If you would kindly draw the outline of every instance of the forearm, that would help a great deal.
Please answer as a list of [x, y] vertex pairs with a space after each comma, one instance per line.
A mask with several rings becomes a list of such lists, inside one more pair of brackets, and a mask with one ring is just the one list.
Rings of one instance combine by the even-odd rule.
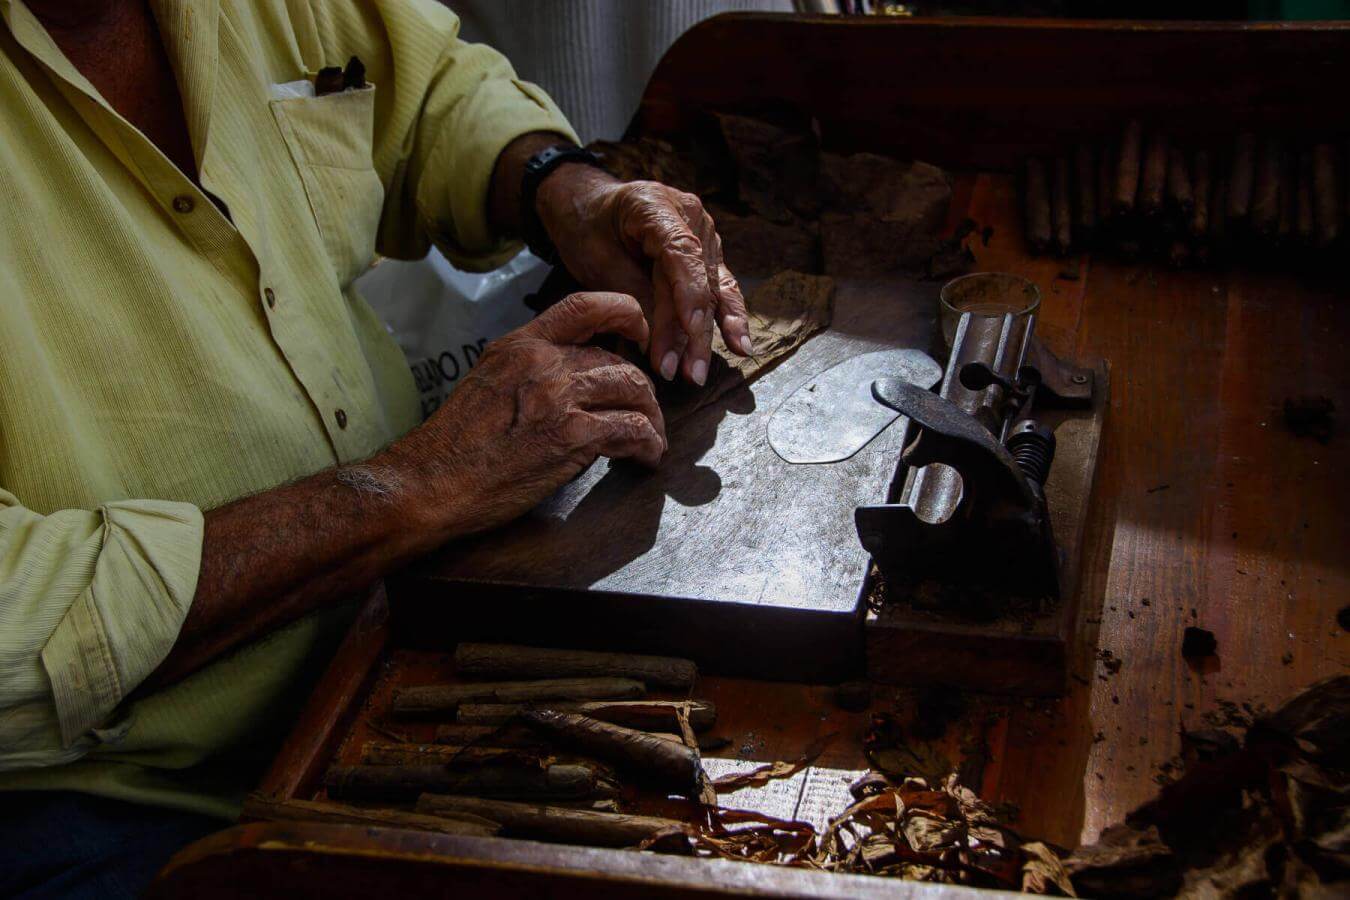
[[456, 510], [440, 507], [433, 521], [423, 512], [427, 505], [417, 478], [410, 477], [395, 447], [366, 463], [328, 470], [302, 480], [232, 502], [206, 513], [201, 567], [193, 603], [172, 651], [147, 682], [151, 687], [173, 682], [227, 651], [321, 607], [351, 597], [403, 563], [468, 530], [467, 521]]
[[[522, 233], [521, 211], [521, 190], [525, 165], [532, 156], [549, 147], [561, 144], [571, 144], [570, 140], [562, 135], [550, 132], [534, 132], [522, 136], [513, 141], [502, 151], [494, 167], [488, 199], [488, 215], [490, 225], [498, 234], [515, 237]], [[571, 163], [558, 167], [560, 171], [577, 163]]]

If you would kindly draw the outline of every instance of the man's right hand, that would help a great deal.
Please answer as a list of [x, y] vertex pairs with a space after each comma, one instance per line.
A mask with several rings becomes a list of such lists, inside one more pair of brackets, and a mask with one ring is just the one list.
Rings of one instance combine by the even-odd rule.
[[631, 296], [613, 293], [575, 293], [528, 324], [488, 345], [477, 365], [425, 424], [389, 449], [398, 461], [401, 479], [421, 480], [403, 485], [418, 508], [416, 518], [449, 537], [502, 524], [526, 512], [590, 465], [596, 457], [629, 458], [655, 468], [666, 449], [664, 421], [650, 379], [638, 368], [614, 354], [586, 343], [599, 334], [616, 334], [645, 346], [650, 336], [641, 306]]

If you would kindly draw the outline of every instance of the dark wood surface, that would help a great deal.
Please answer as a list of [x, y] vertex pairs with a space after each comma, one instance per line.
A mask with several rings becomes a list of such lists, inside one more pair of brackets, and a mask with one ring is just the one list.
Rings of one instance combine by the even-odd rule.
[[1350, 23], [1210, 23], [970, 18], [817, 17], [742, 12], [715, 17], [693, 27], [668, 51], [650, 80], [631, 132], [675, 138], [702, 124], [703, 109], [756, 108], [779, 99], [816, 117], [827, 148], [908, 155], [960, 170], [1014, 172], [1028, 154], [1067, 149], [1083, 139], [1117, 138], [1130, 116], [1141, 115], [1179, 136], [1232, 135], [1239, 128], [1270, 128], [1285, 135], [1345, 133], [1350, 117], [1342, 87], [1350, 81]]
[[900, 427], [889, 428], [849, 459], [833, 464], [795, 465], [781, 460], [766, 440], [767, 420], [801, 384], [847, 358], [871, 351], [900, 347], [928, 349], [934, 338], [938, 284], [890, 278], [871, 280], [838, 279], [833, 323], [761, 377], [670, 426], [670, 451], [655, 474], [602, 460], [525, 518], [502, 529], [447, 548], [411, 574], [391, 582], [391, 596], [426, 606], [426, 615], [411, 631], [436, 635], [436, 613], [453, 608], [456, 633], [473, 638], [669, 653], [691, 657], [711, 671], [779, 678], [840, 679], [861, 670], [860, 608], [869, 561], [855, 534], [854, 507], [884, 500], [893, 478], [902, 439]]

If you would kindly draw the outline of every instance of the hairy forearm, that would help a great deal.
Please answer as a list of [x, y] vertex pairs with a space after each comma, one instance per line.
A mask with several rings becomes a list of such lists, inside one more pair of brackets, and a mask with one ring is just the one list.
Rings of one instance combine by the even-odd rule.
[[172, 651], [149, 681], [152, 687], [177, 680], [224, 653], [320, 607], [354, 596], [397, 566], [453, 537], [459, 529], [452, 513], [433, 526], [421, 519], [417, 483], [412, 483], [390, 451], [366, 463], [328, 470], [297, 482], [238, 500], [206, 513], [201, 567], [193, 603]]

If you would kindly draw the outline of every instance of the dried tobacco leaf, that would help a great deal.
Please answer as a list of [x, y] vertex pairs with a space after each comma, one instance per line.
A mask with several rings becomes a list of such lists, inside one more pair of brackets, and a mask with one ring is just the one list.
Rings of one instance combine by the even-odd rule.
[[1027, 893], [1076, 897], [1077, 895], [1066, 871], [1058, 856], [1044, 844], [1039, 842], [1030, 842], [1022, 845], [1022, 850], [1026, 857], [1023, 863], [1021, 889]]
[[835, 733], [831, 733], [811, 743], [801, 757], [793, 761], [777, 761], [757, 768], [748, 772], [727, 774], [711, 782], [718, 793], [729, 793], [748, 787], [762, 787], [772, 780], [790, 777], [811, 765], [835, 736]]

